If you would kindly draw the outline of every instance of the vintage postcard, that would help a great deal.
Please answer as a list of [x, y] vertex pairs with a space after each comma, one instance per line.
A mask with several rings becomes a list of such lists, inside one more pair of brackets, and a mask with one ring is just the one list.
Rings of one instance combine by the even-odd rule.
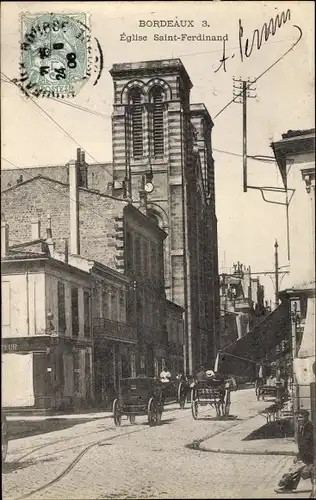
[[213, 1], [181, 1], [3, 2], [1, 6], [1, 353], [2, 492], [5, 500], [54, 500], [200, 498], [276, 498], [283, 493], [289, 498], [315, 498], [316, 397], [315, 390], [315, 242], [314, 1]]

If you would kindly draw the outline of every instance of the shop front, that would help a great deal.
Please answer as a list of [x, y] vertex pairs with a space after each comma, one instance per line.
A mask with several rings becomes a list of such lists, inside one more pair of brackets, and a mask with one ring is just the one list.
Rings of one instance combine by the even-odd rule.
[[94, 346], [94, 377], [95, 399], [97, 406], [110, 408], [112, 403], [116, 396], [119, 386], [120, 379], [130, 377], [136, 376], [136, 352], [135, 344], [121, 342], [117, 342], [107, 339], [96, 339]]
[[88, 381], [87, 372], [91, 373], [90, 366], [87, 361], [86, 371], [83, 363], [79, 361], [77, 370], [78, 376], [78, 381], [76, 385], [75, 364], [76, 355], [79, 351], [83, 359], [91, 358], [91, 347], [85, 343], [81, 344], [70, 339], [47, 336], [38, 336], [36, 337], [28, 337], [6, 338], [2, 339], [2, 406], [7, 409], [36, 410], [52, 410], [69, 408], [73, 407], [77, 395], [82, 402], [87, 400], [87, 395], [92, 396]]

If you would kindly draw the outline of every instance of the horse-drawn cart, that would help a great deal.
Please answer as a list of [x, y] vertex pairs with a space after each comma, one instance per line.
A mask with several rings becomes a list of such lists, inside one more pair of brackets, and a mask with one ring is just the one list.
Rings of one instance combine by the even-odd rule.
[[276, 379], [271, 379], [263, 379], [260, 383], [256, 383], [256, 387], [255, 385], [257, 399], [259, 402], [260, 398], [263, 400], [267, 397], [270, 398], [276, 398], [278, 390], [279, 388], [279, 396], [282, 400], [286, 399], [286, 393], [284, 385], [284, 382], [280, 382], [278, 386]]
[[119, 390], [119, 397], [113, 401], [113, 415], [115, 426], [121, 426], [121, 417], [125, 414], [129, 419], [131, 423], [135, 423], [136, 416], [142, 416], [147, 415], [149, 425], [152, 426], [160, 424], [163, 410], [163, 400], [161, 383], [153, 378], [145, 377], [138, 377], [134, 378], [129, 378], [121, 379]]
[[276, 396], [277, 389], [276, 386], [268, 385], [262, 385], [262, 386], [258, 388], [257, 397], [257, 398], [259, 401], [261, 397], [263, 401], [264, 400], [266, 396], [267, 397], [275, 398]]
[[204, 381], [196, 382], [191, 392], [191, 405], [192, 415], [194, 419], [198, 419], [199, 410], [199, 406], [205, 406], [209, 405], [214, 408], [217, 416], [228, 416], [230, 408], [230, 384], [227, 382], [216, 383], [213, 379], [208, 381]]
[[172, 403], [176, 402], [179, 403], [181, 409], [183, 409], [187, 400], [189, 400], [190, 392], [190, 381], [186, 378], [181, 378], [183, 379], [171, 380], [169, 382], [161, 383], [162, 387], [163, 395], [163, 403]]

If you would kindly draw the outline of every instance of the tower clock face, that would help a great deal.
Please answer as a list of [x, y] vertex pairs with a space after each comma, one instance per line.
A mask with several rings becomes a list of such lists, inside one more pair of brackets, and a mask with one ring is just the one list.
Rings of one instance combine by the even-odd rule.
[[146, 192], [149, 193], [151, 193], [153, 191], [154, 187], [152, 183], [151, 182], [147, 182], [144, 187]]

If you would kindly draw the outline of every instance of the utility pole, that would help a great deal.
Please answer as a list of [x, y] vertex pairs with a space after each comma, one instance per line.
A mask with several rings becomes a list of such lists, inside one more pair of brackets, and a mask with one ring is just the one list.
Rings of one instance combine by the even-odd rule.
[[[280, 364], [278, 356], [279, 350], [277, 346], [276, 351], [276, 357], [277, 355], [276, 366], [277, 370], [276, 375], [276, 402], [278, 407], [277, 410], [277, 418], [280, 418], [281, 400], [281, 395], [280, 391], [281, 387], [281, 383]], [[274, 247], [275, 249], [275, 308], [277, 308], [279, 304], [278, 291], [279, 293], [279, 275], [278, 252], [278, 244], [276, 239], [275, 241]]]
[[275, 242], [275, 246], [274, 244], [275, 250], [275, 308], [277, 308], [279, 303], [278, 292], [279, 294], [279, 274], [278, 255], [278, 244], [276, 239]]
[[243, 109], [242, 113], [243, 119], [243, 191], [247, 192], [248, 183], [247, 182], [247, 98], [254, 98], [257, 96], [250, 93], [256, 89], [250, 87], [256, 83], [249, 78], [245, 80], [241, 78], [237, 79], [233, 76], [233, 94], [235, 98], [234, 101], [238, 103], [242, 103], [242, 107]]
[[242, 98], [243, 104], [242, 103], [243, 108], [243, 191], [247, 193], [247, 85], [245, 81], [242, 82], [243, 88]]

